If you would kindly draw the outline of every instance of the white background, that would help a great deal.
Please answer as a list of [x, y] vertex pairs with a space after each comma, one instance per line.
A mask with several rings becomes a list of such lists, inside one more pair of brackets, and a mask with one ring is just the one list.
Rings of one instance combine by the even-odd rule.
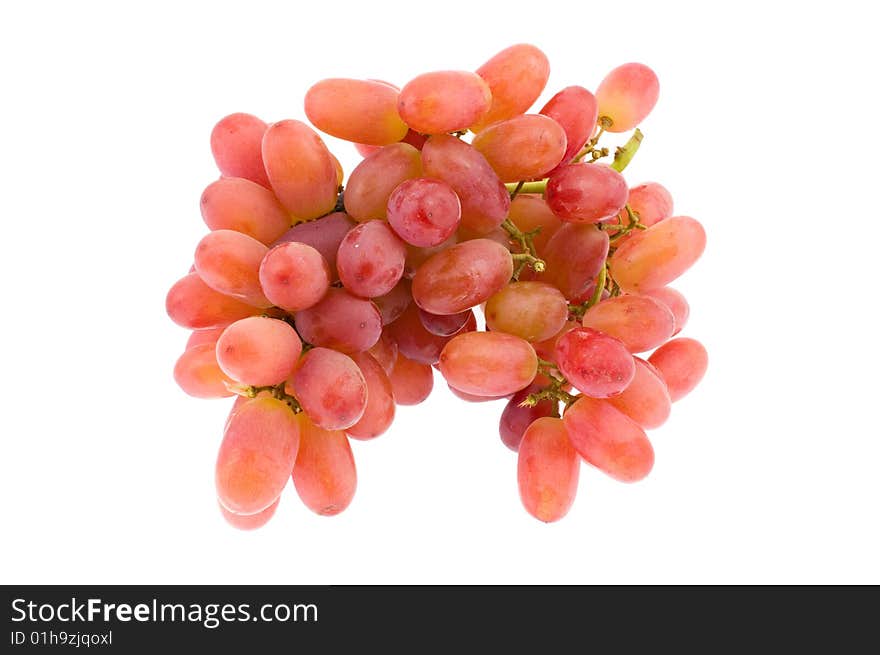
[[[527, 3], [193, 3], [4, 3], [0, 15], [0, 181], [0, 271], [2, 283], [0, 433], [1, 583], [880, 583], [877, 272], [878, 230], [877, 45], [868, 3], [542, 2]], [[643, 483], [622, 486], [584, 465], [576, 506], [562, 522], [544, 526], [521, 509], [515, 481], [516, 458], [497, 438], [498, 403], [471, 406], [451, 397], [438, 376], [435, 395], [423, 405], [401, 409], [391, 431], [373, 442], [354, 443], [360, 486], [350, 509], [334, 519], [311, 515], [288, 486], [275, 519], [263, 530], [244, 534], [225, 525], [215, 506], [212, 467], [229, 401], [200, 401], [183, 395], [170, 375], [187, 335], [164, 315], [165, 291], [189, 268], [195, 243], [205, 231], [198, 209], [200, 190], [217, 175], [207, 142], [212, 126], [222, 115], [243, 110], [271, 120], [303, 117], [302, 98], [309, 85], [327, 76], [377, 77], [400, 84], [428, 69], [474, 69], [500, 49], [523, 40], [540, 46], [552, 62], [551, 80], [538, 105], [566, 84], [595, 87], [608, 70], [625, 61], [643, 61], [659, 72], [661, 101], [643, 125], [646, 140], [626, 175], [631, 182], [660, 180], [675, 196], [676, 211], [701, 219], [709, 233], [705, 257], [675, 285], [691, 301], [692, 317], [684, 335], [701, 339], [710, 350], [710, 369], [700, 389], [676, 405], [670, 422], [653, 433], [656, 468]], [[359, 158], [350, 145], [327, 139], [349, 173]]]

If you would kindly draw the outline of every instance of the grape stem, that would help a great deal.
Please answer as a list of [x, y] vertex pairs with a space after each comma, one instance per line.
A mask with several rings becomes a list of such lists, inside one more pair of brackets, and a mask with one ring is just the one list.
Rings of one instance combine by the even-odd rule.
[[618, 148], [615, 152], [614, 159], [610, 167], [618, 172], [622, 172], [626, 168], [633, 158], [638, 150], [643, 139], [643, 134], [637, 127], [629, 139], [623, 146]]
[[238, 395], [250, 398], [256, 398], [260, 393], [269, 392], [273, 397], [286, 403], [295, 414], [300, 413], [302, 409], [297, 399], [293, 396], [286, 393], [285, 388], [285, 383], [283, 382], [277, 385], [257, 386], [233, 385], [227, 385], [227, 388]]
[[605, 290], [606, 282], [608, 277], [607, 262], [601, 269], [597, 277], [593, 294], [588, 300], [581, 304], [573, 305], [569, 304], [569, 312], [575, 319], [580, 320], [587, 311], [601, 300], [603, 290]]
[[568, 384], [566, 378], [551, 376], [551, 381], [546, 387], [539, 391], [528, 395], [520, 404], [521, 407], [533, 407], [543, 400], [550, 400], [564, 403], [566, 409], [577, 400], [577, 396], [568, 393], [562, 387]]
[[527, 232], [522, 231], [508, 218], [500, 225], [508, 234], [511, 240], [517, 244], [523, 252], [521, 253], [513, 253], [512, 256], [514, 267], [513, 279], [518, 280], [520, 274], [525, 266], [529, 266], [537, 272], [541, 272], [545, 270], [546, 266], [544, 261], [537, 257], [537, 252], [532, 239], [540, 232], [540, 228]]
[[543, 194], [546, 188], [547, 179], [543, 179], [543, 180], [528, 182], [521, 181], [516, 183], [509, 183], [505, 184], [506, 187], [511, 194], [512, 198], [520, 193], [535, 194]]

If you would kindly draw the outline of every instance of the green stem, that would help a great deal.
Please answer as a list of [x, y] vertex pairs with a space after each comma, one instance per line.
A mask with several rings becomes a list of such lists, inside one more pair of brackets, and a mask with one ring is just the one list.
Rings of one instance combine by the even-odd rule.
[[639, 148], [644, 135], [637, 127], [633, 134], [623, 147], [618, 148], [615, 153], [614, 160], [610, 166], [618, 172], [622, 172], [632, 160]]
[[510, 192], [510, 196], [511, 200], [515, 199], [515, 198], [520, 192], [525, 184], [525, 181], [521, 181], [516, 184], [514, 189]]
[[512, 195], [515, 190], [520, 189], [515, 193], [539, 194], [543, 194], [546, 188], [547, 180], [545, 179], [538, 181], [528, 182], [508, 183], [504, 185]]

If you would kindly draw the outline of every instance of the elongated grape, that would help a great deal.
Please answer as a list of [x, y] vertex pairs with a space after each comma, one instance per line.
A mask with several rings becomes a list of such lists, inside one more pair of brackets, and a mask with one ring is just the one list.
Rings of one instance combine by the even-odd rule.
[[560, 166], [570, 163], [585, 145], [594, 130], [598, 116], [598, 107], [595, 96], [585, 88], [578, 86], [570, 86], [563, 89], [553, 96], [541, 110], [540, 113], [554, 119], [565, 131], [567, 147], [561, 161]]
[[355, 167], [350, 176], [344, 192], [344, 202], [346, 210], [351, 217], [361, 222], [369, 220], [385, 218], [389, 198], [397, 186], [407, 180], [418, 178], [422, 175], [422, 164], [420, 152], [410, 144], [398, 143], [383, 147], [367, 157]]
[[472, 310], [467, 310], [457, 314], [441, 315], [432, 314], [419, 308], [418, 313], [421, 324], [429, 333], [442, 337], [446, 337], [454, 335], [462, 329], [473, 316]]
[[461, 205], [458, 197], [449, 185], [442, 181], [430, 178], [419, 178], [405, 181], [399, 185], [389, 197], [387, 211], [387, 221], [399, 237], [412, 246], [427, 247], [437, 246], [445, 241], [454, 233], [460, 222], [461, 214]]
[[533, 243], [539, 255], [542, 255], [548, 242], [553, 235], [564, 223], [552, 212], [546, 202], [541, 196], [529, 194], [519, 194], [511, 202], [508, 217], [515, 226], [523, 232], [530, 232], [537, 231], [532, 238]]
[[526, 112], [537, 99], [546, 85], [550, 71], [549, 61], [541, 50], [531, 44], [516, 44], [505, 49], [495, 55], [475, 71], [487, 84], [491, 92], [491, 105], [488, 111], [472, 128], [476, 133], [494, 122], [505, 120]]
[[621, 341], [598, 331], [588, 328], [574, 328], [560, 337], [556, 345], [556, 363], [560, 371], [572, 385], [586, 395], [596, 398], [605, 398], [622, 392], [631, 382], [635, 374], [635, 366], [632, 355]]
[[308, 508], [319, 515], [328, 516], [336, 515], [348, 507], [355, 493], [357, 482], [356, 468], [349, 441], [344, 432], [325, 430], [311, 422], [305, 414], [301, 412], [298, 416], [301, 435], [300, 445], [292, 475], [293, 482], [298, 495]]
[[385, 221], [368, 221], [357, 226], [344, 236], [337, 253], [337, 267], [340, 278], [345, 288], [355, 295], [367, 298], [383, 295], [390, 292], [403, 276], [406, 253], [405, 245]]
[[259, 281], [266, 296], [273, 304], [290, 312], [296, 312], [312, 306], [321, 300], [330, 287], [330, 272], [329, 265], [319, 252], [310, 246], [297, 242], [288, 242], [277, 245], [264, 256], [259, 268]]
[[558, 332], [568, 319], [568, 303], [560, 291], [548, 283], [529, 281], [520, 281], [509, 284], [488, 299], [485, 309], [486, 324], [489, 329], [515, 335], [532, 342], [547, 340]]
[[467, 393], [457, 389], [447, 384], [447, 387], [452, 394], [463, 401], [473, 403], [482, 403], [508, 399], [510, 395], [498, 396], [481, 396]]
[[226, 326], [222, 327], [212, 328], [198, 330], [194, 330], [190, 335], [185, 346], [185, 350], [187, 350], [198, 345], [209, 343], [213, 346], [219, 338]]
[[608, 402], [645, 429], [653, 429], [662, 425], [669, 417], [671, 410], [671, 401], [667, 387], [662, 377], [651, 364], [637, 357], [635, 357], [635, 374], [633, 380], [622, 393], [608, 399]]
[[399, 93], [394, 87], [377, 81], [335, 78], [323, 80], [312, 86], [306, 93], [304, 104], [306, 116], [319, 130], [345, 140], [380, 146], [400, 141], [406, 134], [408, 128], [398, 114], [397, 107]]
[[349, 437], [364, 440], [375, 438], [383, 433], [390, 427], [395, 415], [395, 405], [392, 385], [384, 368], [370, 353], [353, 353], [352, 358], [360, 369], [365, 380], [367, 391], [367, 403], [362, 417], [353, 425], [345, 430]]
[[679, 216], [666, 219], [643, 231], [633, 234], [630, 239], [616, 250], [609, 260], [609, 271], [622, 290], [631, 293], [639, 293], [662, 287], [677, 278], [695, 263], [705, 249], [706, 235], [702, 225], [691, 217]]
[[453, 337], [442, 350], [439, 361], [440, 372], [451, 386], [467, 393], [486, 396], [501, 396], [513, 393], [530, 385], [537, 372], [537, 356], [529, 343], [521, 338], [499, 332], [466, 332]]
[[398, 346], [398, 352], [410, 359], [419, 363], [431, 365], [438, 361], [442, 350], [451, 337], [447, 336], [439, 336], [428, 331], [424, 326], [420, 317], [420, 309], [414, 304], [410, 304], [398, 319], [386, 326], [385, 330]]
[[396, 342], [383, 330], [381, 337], [371, 348], [366, 351], [374, 357], [382, 366], [386, 373], [390, 376], [395, 364], [398, 354], [398, 348]]
[[618, 133], [627, 131], [639, 125], [654, 107], [659, 96], [659, 82], [655, 73], [645, 65], [638, 63], [627, 63], [612, 70], [602, 81], [596, 91], [600, 120], [604, 117], [610, 119], [605, 126], [606, 131]]
[[234, 230], [248, 235], [269, 246], [290, 227], [292, 220], [288, 212], [280, 203], [272, 191], [250, 180], [241, 178], [223, 178], [210, 184], [203, 192], [200, 204], [202, 216], [207, 226], [212, 230], [226, 229]]
[[211, 150], [217, 165], [223, 176], [247, 179], [268, 188], [269, 182], [263, 163], [261, 150], [262, 138], [268, 126], [265, 122], [255, 116], [245, 113], [234, 113], [223, 118], [213, 128], [210, 139]]
[[582, 325], [605, 333], [622, 341], [630, 352], [636, 353], [654, 349], [668, 340], [672, 335], [675, 325], [674, 316], [667, 306], [654, 298], [638, 295], [620, 295], [600, 302], [587, 310], [582, 319]]
[[593, 223], [616, 216], [626, 203], [628, 190], [626, 183], [622, 175], [608, 166], [598, 163], [576, 163], [561, 167], [548, 179], [545, 196], [548, 205], [555, 214], [565, 221]]
[[183, 391], [191, 396], [199, 398], [215, 398], [228, 397], [234, 395], [225, 385], [234, 384], [232, 380], [223, 373], [217, 362], [214, 343], [208, 342], [196, 345], [187, 349], [178, 359], [174, 368], [174, 379]]
[[284, 402], [271, 397], [258, 397], [245, 403], [230, 417], [218, 454], [215, 472], [217, 495], [220, 502], [227, 510], [240, 514], [255, 514], [264, 510], [278, 499], [294, 467], [300, 440], [300, 427], [296, 416]]
[[[413, 130], [409, 129], [404, 137], [400, 142], [408, 144], [420, 150], [428, 137]], [[355, 144], [356, 149], [361, 156], [365, 158], [381, 149], [381, 146], [359, 144]]]
[[499, 433], [502, 442], [512, 451], [518, 451], [524, 434], [527, 428], [537, 419], [557, 415], [558, 403], [547, 399], [542, 400], [533, 406], [523, 406], [522, 404], [530, 394], [541, 390], [539, 385], [533, 384], [517, 392], [509, 399], [501, 415], [499, 422]]
[[273, 124], [267, 129], [262, 142], [262, 154], [265, 167], [273, 190], [280, 201], [291, 214], [301, 220], [310, 220], [331, 212], [337, 202], [337, 171], [331, 154], [321, 139], [308, 125], [296, 120], [285, 120]]
[[692, 391], [702, 379], [708, 367], [708, 355], [704, 346], [695, 339], [679, 337], [670, 341], [659, 348], [650, 356], [648, 361], [659, 371], [668, 388], [672, 402], [678, 401]]
[[183, 327], [194, 330], [225, 326], [239, 319], [259, 313], [260, 310], [239, 300], [220, 293], [206, 285], [197, 273], [193, 272], [178, 280], [169, 291], [166, 297], [166, 310], [172, 321]]
[[329, 266], [331, 281], [338, 280], [337, 261], [337, 254], [339, 246], [345, 236], [356, 224], [345, 212], [335, 212], [319, 219], [298, 224], [287, 231], [275, 243], [298, 242], [311, 246], [320, 253]]
[[235, 322], [227, 327], [216, 343], [217, 360], [220, 367], [229, 377], [245, 385], [260, 386], [276, 385], [285, 380], [292, 372], [302, 351], [302, 342], [294, 329], [282, 320], [264, 317], [249, 317]]
[[280, 499], [280, 497], [265, 509], [254, 514], [238, 514], [230, 511], [223, 506], [222, 502], [218, 501], [218, 506], [224, 519], [231, 525], [236, 528], [242, 530], [251, 530], [259, 528], [266, 524], [274, 515], [277, 509]]
[[609, 238], [607, 233], [599, 230], [590, 224], [567, 224], [560, 227], [550, 239], [541, 254], [546, 266], [545, 271], [539, 276], [540, 280], [550, 283], [559, 289], [567, 299], [572, 299], [580, 295], [594, 281], [604, 265], [609, 249]]
[[273, 304], [264, 294], [260, 283], [259, 272], [261, 263], [268, 250], [266, 246], [254, 238], [233, 230], [216, 230], [205, 235], [198, 244], [195, 253], [195, 268], [202, 280], [209, 286], [215, 290], [259, 308], [268, 308]]
[[374, 345], [379, 338], [382, 328], [381, 317], [375, 305], [368, 300], [354, 296], [343, 289], [331, 288], [319, 302], [311, 307], [296, 313], [295, 318], [297, 329], [304, 339], [311, 344], [334, 349], [347, 353], [363, 351]]
[[562, 127], [551, 118], [540, 114], [527, 114], [514, 117], [504, 121], [492, 124], [476, 135], [472, 143], [473, 147], [482, 153], [502, 182], [541, 179], [561, 162], [566, 150], [566, 136]]
[[410, 128], [423, 134], [443, 134], [466, 129], [479, 121], [489, 110], [492, 100], [490, 88], [478, 74], [465, 71], [436, 71], [419, 75], [404, 86], [399, 95], [398, 110], [400, 116]]
[[407, 244], [407, 255], [404, 276], [411, 280], [414, 276], [417, 269], [428, 259], [437, 253], [447, 249], [460, 241], [458, 232], [451, 235], [447, 240], [437, 246], [431, 247], [417, 247]]
[[458, 244], [436, 254], [423, 263], [414, 276], [412, 290], [413, 300], [424, 310], [434, 314], [456, 314], [481, 303], [498, 291], [509, 281], [514, 269], [510, 253], [504, 246], [487, 239], [475, 239]]
[[433, 388], [433, 369], [430, 365], [422, 364], [409, 359], [402, 354], [398, 353], [394, 366], [389, 375], [389, 379], [392, 385], [394, 400], [397, 405], [415, 405], [424, 401], [430, 394]]
[[563, 418], [571, 443], [583, 459], [614, 479], [624, 482], [635, 482], [644, 478], [652, 469], [654, 461], [654, 451], [644, 431], [639, 425], [606, 401], [583, 396], [567, 410]]
[[690, 308], [686, 298], [678, 291], [670, 287], [663, 287], [647, 291], [643, 294], [659, 301], [668, 307], [674, 316], [674, 330], [672, 334], [674, 336], [680, 332], [686, 324], [689, 317]]
[[396, 320], [412, 302], [411, 287], [411, 282], [404, 278], [399, 281], [388, 293], [381, 296], [375, 297], [372, 300], [380, 313], [383, 326], [386, 326]]
[[288, 393], [294, 396], [314, 424], [328, 430], [343, 430], [352, 426], [362, 417], [367, 405], [367, 388], [364, 376], [353, 359], [342, 353], [324, 347], [314, 347], [304, 354], [284, 387]]
[[[627, 203], [632, 211], [637, 214], [641, 224], [649, 227], [672, 216], [674, 204], [672, 196], [666, 188], [655, 182], [648, 182], [636, 186], [629, 189]], [[618, 222], [625, 225], [630, 221], [627, 213], [624, 208], [618, 215]]]
[[575, 499], [579, 477], [580, 463], [577, 452], [570, 441], [565, 424], [562, 419], [551, 417], [537, 418], [526, 430], [518, 449], [518, 482], [520, 497], [525, 508], [533, 517], [545, 522], [557, 521], [567, 514]]
[[470, 145], [450, 135], [437, 135], [428, 139], [422, 150], [422, 159], [425, 176], [442, 180], [451, 186], [461, 201], [461, 226], [477, 234], [485, 234], [500, 226], [506, 217], [510, 204], [510, 197], [506, 188], [483, 155]]

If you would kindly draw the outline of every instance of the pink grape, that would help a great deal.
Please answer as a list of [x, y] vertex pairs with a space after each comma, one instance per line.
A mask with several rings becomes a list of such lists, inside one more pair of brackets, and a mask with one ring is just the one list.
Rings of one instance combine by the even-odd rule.
[[195, 267], [199, 275], [207, 285], [220, 292], [259, 308], [268, 308], [273, 304], [263, 293], [259, 276], [260, 265], [268, 250], [266, 246], [254, 238], [233, 230], [216, 230], [205, 235], [198, 244], [195, 253]]
[[528, 194], [519, 194], [511, 202], [508, 217], [515, 226], [523, 232], [539, 231], [532, 238], [533, 243], [539, 255], [541, 255], [550, 239], [564, 223], [552, 212], [544, 199], [540, 196]]
[[283, 321], [274, 318], [258, 317], [249, 317], [235, 322], [227, 327], [216, 343], [217, 361], [224, 373], [233, 379], [245, 385], [260, 386], [269, 386], [278, 384], [286, 379], [293, 370], [302, 351], [302, 343], [295, 330]]
[[541, 400], [534, 406], [521, 406], [527, 396], [540, 390], [540, 385], [533, 384], [517, 392], [509, 399], [501, 415], [499, 422], [499, 431], [502, 442], [512, 451], [518, 451], [524, 434], [527, 428], [537, 419], [556, 415], [559, 404], [548, 399]]
[[609, 238], [606, 232], [598, 230], [592, 224], [567, 224], [560, 227], [550, 239], [541, 254], [547, 268], [537, 278], [556, 286], [568, 300], [579, 296], [594, 281], [604, 265], [609, 249]]
[[436, 71], [419, 75], [404, 86], [399, 95], [398, 108], [399, 114], [409, 127], [422, 134], [442, 134], [466, 129], [480, 120], [489, 110], [492, 100], [490, 88], [477, 74], [465, 71]]
[[596, 398], [605, 398], [622, 392], [632, 381], [635, 374], [635, 365], [632, 356], [621, 341], [598, 331], [588, 328], [575, 328], [562, 335], [556, 343], [555, 359], [560, 371], [572, 385], [586, 395]]
[[567, 144], [565, 152], [560, 162], [560, 166], [570, 163], [585, 145], [590, 138], [596, 125], [598, 114], [598, 106], [595, 96], [585, 88], [578, 86], [569, 86], [556, 93], [539, 112], [553, 119], [564, 129]]
[[287, 242], [276, 246], [265, 255], [259, 268], [259, 281], [266, 296], [273, 304], [290, 312], [296, 312], [312, 306], [321, 300], [330, 287], [330, 272], [329, 265], [319, 252], [310, 246], [297, 242]]
[[381, 315], [382, 325], [386, 326], [393, 322], [402, 314], [412, 301], [411, 288], [411, 283], [407, 278], [402, 278], [388, 293], [371, 299], [376, 306]]
[[456, 245], [436, 254], [423, 263], [413, 279], [412, 294], [417, 305], [432, 314], [457, 314], [486, 300], [506, 285], [513, 273], [513, 264], [509, 251], [498, 243], [485, 239], [474, 239]]
[[262, 155], [271, 186], [280, 201], [292, 215], [302, 220], [314, 219], [331, 212], [337, 202], [337, 170], [332, 156], [320, 137], [306, 124], [295, 120], [285, 120], [273, 124], [267, 129], [262, 142]]
[[576, 163], [561, 167], [548, 179], [545, 196], [548, 205], [555, 214], [564, 221], [594, 223], [617, 215], [626, 203], [628, 188], [622, 175], [610, 167], [600, 163]]
[[515, 335], [532, 342], [539, 342], [550, 338], [560, 330], [568, 318], [568, 303], [560, 291], [548, 283], [529, 281], [517, 281], [509, 284], [488, 299], [485, 309], [486, 324], [488, 329]]
[[639, 125], [652, 110], [659, 96], [659, 82], [655, 73], [645, 65], [638, 63], [627, 63], [612, 70], [602, 81], [597, 89], [596, 94], [600, 118], [605, 117], [611, 120], [611, 124], [606, 126], [606, 131], [617, 133], [627, 131]]
[[439, 365], [440, 372], [451, 386], [470, 394], [488, 396], [501, 396], [513, 393], [529, 385], [537, 374], [537, 357], [534, 350], [528, 342], [518, 337], [498, 332], [466, 332], [455, 336], [447, 343], [440, 354]]
[[430, 247], [440, 245], [454, 233], [460, 222], [461, 214], [461, 204], [458, 197], [449, 185], [444, 182], [430, 178], [417, 178], [402, 182], [389, 197], [387, 211], [387, 220], [398, 236], [409, 244], [419, 247]]
[[301, 223], [291, 228], [277, 240], [276, 245], [288, 242], [296, 242], [305, 244], [317, 250], [326, 261], [330, 272], [331, 281], [336, 281], [338, 277], [337, 266], [337, 253], [340, 244], [349, 231], [355, 227], [356, 223], [344, 212], [335, 212], [316, 220]]
[[166, 310], [172, 321], [185, 328], [196, 330], [225, 326], [239, 319], [257, 314], [260, 310], [239, 300], [220, 293], [206, 285], [197, 273], [190, 273], [173, 285], [166, 297]]
[[386, 373], [390, 376], [398, 356], [398, 348], [396, 343], [384, 330], [381, 337], [371, 348], [366, 351], [374, 357], [382, 366]]
[[394, 400], [397, 405], [415, 405], [424, 401], [430, 394], [433, 388], [433, 369], [430, 365], [422, 364], [409, 359], [402, 354], [398, 353], [394, 367], [388, 376], [392, 385]]
[[651, 297], [667, 306], [673, 314], [675, 327], [672, 335], [674, 336], [680, 332], [686, 324], [689, 317], [690, 309], [689, 305], [685, 297], [678, 291], [670, 287], [662, 287], [660, 288], [647, 291], [643, 295]]
[[569, 438], [566, 426], [562, 419], [551, 417], [542, 417], [534, 421], [526, 430], [519, 447], [517, 476], [520, 496], [525, 509], [534, 517], [545, 522], [557, 521], [566, 515], [575, 500], [579, 478], [580, 462], [578, 455]]
[[436, 363], [439, 359], [440, 353], [450, 337], [439, 336], [430, 332], [423, 326], [420, 316], [420, 309], [414, 304], [410, 304], [397, 320], [387, 326], [385, 330], [389, 336], [397, 344], [398, 352], [410, 359], [419, 363], [431, 365]]
[[368, 298], [389, 293], [403, 276], [406, 253], [405, 245], [385, 221], [369, 221], [359, 225], [346, 234], [339, 246], [337, 257], [337, 267], [340, 278], [345, 288], [355, 295]]
[[263, 511], [278, 499], [294, 467], [300, 442], [300, 428], [296, 416], [284, 402], [271, 397], [259, 397], [251, 400], [242, 405], [229, 421], [219, 450], [216, 465], [216, 483], [218, 499], [225, 508], [234, 513], [250, 515]]
[[462, 329], [473, 315], [472, 310], [466, 310], [457, 314], [441, 315], [432, 314], [419, 308], [418, 315], [421, 323], [425, 330], [435, 335], [442, 337], [446, 337], [454, 335]]
[[380, 146], [397, 142], [404, 138], [408, 128], [398, 114], [397, 107], [399, 93], [393, 86], [371, 80], [333, 78], [323, 80], [312, 86], [306, 93], [304, 104], [307, 117], [319, 130], [345, 140]]
[[361, 222], [369, 220], [386, 218], [387, 204], [392, 193], [402, 182], [422, 176], [422, 164], [420, 152], [411, 145], [404, 143], [397, 143], [380, 148], [357, 165], [350, 175], [344, 194], [344, 202], [346, 210], [352, 218]]
[[185, 348], [187, 350], [198, 345], [209, 343], [213, 346], [219, 338], [226, 326], [222, 327], [212, 328], [197, 330], [193, 331], [187, 341]]
[[344, 432], [326, 430], [312, 423], [304, 413], [297, 415], [301, 435], [300, 446], [292, 473], [293, 483], [299, 497], [309, 509], [320, 515], [331, 516], [339, 513], [348, 507], [354, 495], [357, 484], [356, 466], [348, 439]]
[[199, 398], [215, 398], [228, 397], [234, 395], [225, 385], [234, 383], [219, 367], [215, 352], [215, 344], [211, 342], [205, 342], [189, 348], [178, 358], [174, 368], [174, 379], [183, 391], [191, 396]]
[[242, 530], [250, 530], [257, 529], [265, 525], [274, 515], [277, 509], [279, 503], [280, 497], [265, 509], [254, 514], [238, 514], [230, 511], [223, 506], [222, 502], [218, 501], [218, 506], [224, 519], [231, 525], [236, 528]]
[[661, 345], [671, 337], [675, 326], [674, 316], [667, 306], [661, 302], [647, 296], [633, 295], [620, 295], [600, 302], [587, 310], [583, 316], [582, 325], [605, 333], [622, 341], [629, 351], [635, 353], [651, 350]]
[[702, 379], [708, 367], [708, 355], [704, 346], [695, 339], [679, 337], [670, 341], [659, 348], [650, 356], [648, 361], [657, 369], [667, 385], [671, 400], [676, 402], [692, 391]]
[[255, 116], [245, 113], [234, 113], [223, 118], [213, 128], [210, 139], [210, 146], [216, 163], [223, 176], [248, 179], [269, 189], [269, 181], [263, 164], [261, 148], [263, 136], [268, 126], [265, 122]]
[[447, 384], [447, 387], [452, 394], [465, 402], [478, 403], [490, 402], [509, 398], [509, 395], [497, 396], [481, 396], [467, 393], [459, 390], [452, 386]]
[[491, 105], [488, 111], [472, 128], [476, 133], [495, 122], [505, 120], [526, 112], [537, 99], [546, 85], [550, 71], [549, 62], [545, 54], [535, 46], [528, 44], [516, 44], [505, 49], [495, 55], [475, 71], [488, 84], [491, 94]]
[[370, 353], [356, 353], [351, 356], [361, 371], [365, 380], [367, 391], [367, 403], [362, 417], [353, 425], [346, 430], [349, 437], [364, 440], [375, 438], [385, 432], [390, 426], [395, 415], [395, 405], [392, 385], [384, 368]]
[[297, 330], [308, 343], [349, 353], [367, 350], [378, 341], [382, 328], [381, 317], [375, 305], [368, 300], [354, 296], [343, 289], [331, 288], [319, 302], [311, 307], [296, 313], [295, 318]]
[[629, 386], [621, 393], [608, 399], [608, 402], [645, 429], [653, 429], [661, 426], [669, 417], [671, 410], [671, 401], [667, 387], [662, 377], [651, 364], [637, 357], [635, 357], [635, 376]]
[[431, 247], [417, 247], [407, 244], [407, 256], [405, 266], [405, 277], [412, 279], [417, 269], [428, 259], [435, 254], [440, 252], [459, 242], [459, 238], [458, 233], [453, 233], [447, 240], [437, 246]]
[[551, 118], [540, 114], [524, 114], [488, 126], [474, 137], [472, 144], [475, 149], [482, 153], [502, 182], [511, 182], [540, 179], [560, 164], [566, 151], [567, 140], [565, 132], [561, 126]]
[[[632, 211], [638, 215], [639, 222], [647, 227], [651, 226], [672, 216], [674, 205], [672, 196], [667, 189], [658, 183], [650, 182], [638, 185], [629, 189], [627, 203]], [[627, 213], [624, 208], [619, 214], [617, 223], [625, 225], [630, 221]]]
[[567, 320], [556, 334], [545, 340], [532, 343], [538, 357], [547, 361], [555, 362], [556, 358], [556, 346], [560, 338], [568, 332], [576, 328], [581, 327], [579, 322], [572, 320]]
[[327, 348], [315, 347], [304, 354], [285, 386], [286, 392], [296, 397], [300, 405], [315, 425], [328, 430], [343, 430], [352, 426], [362, 417], [367, 405], [367, 388], [364, 376], [353, 359], [342, 353]]
[[250, 180], [241, 178], [223, 178], [210, 184], [203, 192], [200, 204], [202, 216], [210, 230], [228, 229], [237, 231], [252, 237], [266, 245], [270, 245], [291, 226], [292, 220], [288, 212], [280, 203], [272, 191]]

